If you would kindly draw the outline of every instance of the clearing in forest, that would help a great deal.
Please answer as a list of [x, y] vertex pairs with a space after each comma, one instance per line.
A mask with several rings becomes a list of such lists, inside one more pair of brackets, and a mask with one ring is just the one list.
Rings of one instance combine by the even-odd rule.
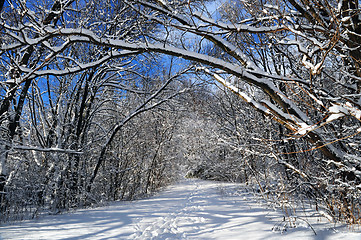
[[259, 201], [240, 184], [207, 181], [188, 179], [169, 187], [151, 198], [130, 202], [117, 202], [105, 207], [80, 210], [73, 213], [41, 217], [38, 219], [10, 225], [0, 226], [0, 239], [73, 239], [204, 239], [290, 239], [294, 240], [317, 239], [360, 239], [361, 235], [359, 230], [351, 230], [344, 226], [335, 226], [329, 223], [323, 218], [308, 212], [308, 217], [289, 218], [284, 218], [284, 213], [270, 208], [263, 203]]

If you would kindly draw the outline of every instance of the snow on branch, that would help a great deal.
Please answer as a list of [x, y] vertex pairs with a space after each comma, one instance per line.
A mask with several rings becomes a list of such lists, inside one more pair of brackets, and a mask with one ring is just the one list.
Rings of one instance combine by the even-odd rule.
[[206, 68], [198, 68], [198, 70], [202, 70], [208, 74], [214, 77], [217, 81], [230, 90], [235, 93], [240, 97], [246, 102], [259, 111], [264, 115], [269, 117], [284, 125], [291, 130], [296, 130], [299, 125], [295, 120], [296, 118], [299, 122], [303, 122], [296, 117], [292, 116], [283, 112], [274, 105], [269, 102], [270, 101], [263, 100], [261, 103], [256, 101], [238, 88], [227, 81], [218, 74], [212, 72]]
[[141, 53], [143, 51], [132, 51], [125, 50], [121, 51], [113, 52], [112, 54], [108, 54], [101, 58], [95, 61], [91, 62], [85, 64], [77, 63], [78, 67], [67, 68], [59, 70], [54, 69], [44, 70], [35, 70], [35, 71], [29, 68], [20, 66], [21, 71], [28, 74], [25, 78], [30, 77], [36, 77], [49, 75], [58, 76], [62, 76], [81, 72], [87, 69], [90, 69], [101, 65], [112, 59], [131, 56], [136, 55]]
[[280, 25], [267, 26], [257, 27], [251, 26], [251, 24], [243, 24], [229, 23], [225, 23], [220, 21], [216, 21], [203, 15], [201, 12], [196, 11], [192, 13], [194, 14], [193, 15], [204, 22], [225, 30], [229, 30], [238, 32], [259, 33], [268, 33], [287, 30], [287, 27]]
[[85, 154], [81, 151], [73, 150], [69, 149], [53, 148], [45, 148], [33, 146], [29, 146], [13, 145], [9, 145], [10, 148], [18, 150], [34, 151], [45, 152], [56, 152], [60, 153], [73, 154], [80, 155]]

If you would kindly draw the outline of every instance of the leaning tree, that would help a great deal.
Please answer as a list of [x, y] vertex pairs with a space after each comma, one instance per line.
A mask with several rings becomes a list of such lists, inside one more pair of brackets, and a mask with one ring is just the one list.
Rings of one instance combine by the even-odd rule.
[[[302, 145], [293, 144], [292, 150], [277, 156], [282, 164], [297, 176], [298, 182], [297, 188], [305, 186], [318, 199], [324, 202], [333, 216], [345, 217], [349, 222], [358, 222], [358, 217], [354, 215], [354, 209], [359, 208], [360, 164], [359, 158], [360, 108], [360, 54], [359, 45], [361, 32], [358, 1], [353, 0], [327, 1], [290, 0], [278, 1], [225, 1], [215, 12], [210, 1], [159, 1], [124, 0], [112, 2], [102, 9], [88, 7], [99, 14], [99, 19], [90, 22], [90, 12], [86, 21], [76, 17], [76, 9], [82, 6], [82, 1], [56, 1], [50, 11], [34, 11], [22, 1], [10, 5], [13, 11], [2, 13], [1, 48], [3, 66], [12, 66], [2, 84], [3, 99], [0, 108], [0, 121], [7, 121], [7, 142], [11, 142], [12, 134], [17, 128], [27, 92], [34, 79], [49, 75], [58, 76], [80, 72], [121, 58], [148, 53], [170, 55], [185, 59], [195, 64], [198, 72], [211, 76], [264, 116], [280, 123], [284, 140], [302, 140]], [[317, 151], [323, 154], [307, 160], [301, 168], [284, 155]], [[74, 58], [73, 54], [82, 50], [72, 48], [85, 45], [100, 48], [94, 57]], [[94, 177], [102, 163], [106, 146], [102, 150], [94, 171]], [[5, 169], [7, 146], [1, 150], [1, 167]], [[63, 16], [64, 10], [74, 13]], [[91, 176], [89, 190], [94, 180]]]

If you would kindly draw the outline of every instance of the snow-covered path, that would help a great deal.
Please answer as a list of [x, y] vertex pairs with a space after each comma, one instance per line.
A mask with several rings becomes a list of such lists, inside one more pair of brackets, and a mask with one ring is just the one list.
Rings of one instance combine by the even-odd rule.
[[52, 216], [47, 216], [37, 220], [27, 221], [20, 224], [0, 226], [0, 239], [45, 239], [49, 240], [60, 239], [165, 239], [226, 239], [290, 239], [295, 240], [300, 239], [361, 239], [360, 231], [354, 232], [342, 232], [342, 228], [338, 228], [339, 233], [335, 233], [335, 229], [330, 229], [328, 224], [316, 222], [314, 226], [317, 236], [313, 232], [309, 226], [302, 221], [296, 221], [298, 227], [290, 229], [283, 233], [272, 230], [275, 226], [279, 226], [283, 219], [283, 213], [264, 208], [259, 204], [247, 193], [230, 194], [240, 187], [236, 184], [194, 180], [186, 180], [171, 187], [151, 198], [134, 202], [122, 202], [114, 203], [109, 206], [93, 209], [80, 210], [74, 213]]

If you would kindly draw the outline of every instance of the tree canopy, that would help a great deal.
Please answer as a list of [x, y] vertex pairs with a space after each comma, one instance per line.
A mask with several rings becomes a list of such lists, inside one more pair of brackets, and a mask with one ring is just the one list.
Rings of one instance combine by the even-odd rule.
[[[183, 140], [183, 151], [208, 158], [208, 162], [226, 158], [251, 172], [253, 178], [259, 179], [260, 173], [267, 168], [274, 176], [287, 172], [286, 185], [324, 204], [332, 216], [355, 223], [360, 220], [353, 210], [359, 208], [359, 195], [361, 180], [360, 150], [361, 90], [361, 32], [359, 2], [355, 0], [284, 0], [216, 1], [118, 0], [96, 1], [57, 0], [40, 2], [26, 1], [1, 1], [0, 116], [1, 135], [0, 160], [0, 188], [3, 209], [8, 209], [11, 189], [37, 171], [42, 176], [34, 180], [42, 187], [37, 200], [52, 202], [54, 208], [58, 209], [91, 202], [95, 195], [106, 193], [108, 179], [113, 179], [116, 185], [111, 187], [114, 200], [121, 195], [133, 196], [136, 191], [147, 192], [160, 186], [179, 163], [171, 161], [174, 139]], [[187, 148], [185, 138], [177, 135], [193, 132], [179, 130], [190, 117], [200, 126], [212, 119], [214, 134], [203, 132], [213, 144], [208, 153], [204, 154], [206, 143], [200, 142], [200, 148]], [[212, 172], [222, 172], [220, 165], [213, 162]], [[257, 153], [253, 159], [244, 160], [247, 152]], [[218, 90], [202, 86], [213, 81]], [[141, 150], [131, 149], [130, 144], [133, 140]], [[196, 107], [191, 108], [192, 99], [197, 101]], [[140, 132], [150, 128], [149, 136]], [[277, 192], [273, 185], [269, 183], [269, 188]], [[23, 162], [32, 167], [27, 170]]]

